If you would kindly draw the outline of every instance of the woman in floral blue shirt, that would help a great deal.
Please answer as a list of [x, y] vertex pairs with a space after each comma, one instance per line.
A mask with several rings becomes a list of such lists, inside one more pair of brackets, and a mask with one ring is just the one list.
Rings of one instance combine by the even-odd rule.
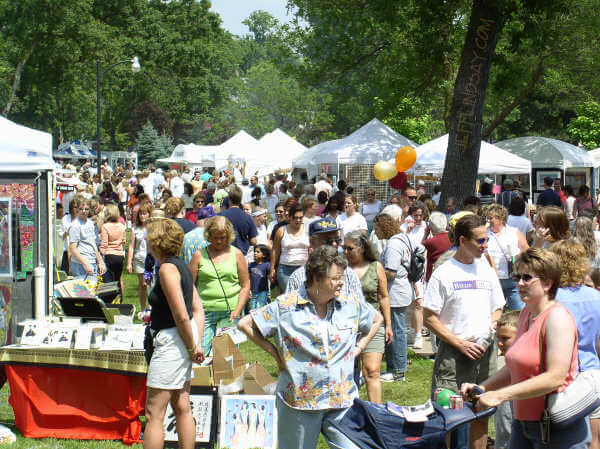
[[[259, 309], [254, 310], [240, 321], [238, 326], [248, 337], [272, 356], [277, 362], [280, 371], [277, 386], [278, 432], [280, 449], [300, 448], [309, 449], [316, 447], [321, 432], [331, 447], [348, 449], [357, 447], [330, 423], [340, 420], [359, 393], [353, 379], [354, 360], [375, 334], [384, 319], [370, 304], [341, 294], [347, 261], [335, 248], [326, 245], [313, 250], [306, 265], [306, 282], [299, 290], [279, 296], [277, 300]], [[269, 341], [268, 337], [273, 337], [274, 344]], [[364, 335], [358, 340], [359, 333]]]

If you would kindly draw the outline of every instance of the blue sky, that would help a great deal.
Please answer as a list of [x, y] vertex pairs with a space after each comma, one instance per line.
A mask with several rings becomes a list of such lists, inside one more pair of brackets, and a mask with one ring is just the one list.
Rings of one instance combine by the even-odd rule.
[[249, 32], [247, 27], [241, 23], [244, 20], [255, 10], [263, 10], [268, 12], [276, 18], [282, 23], [288, 22], [291, 18], [287, 15], [286, 0], [211, 0], [211, 10], [218, 13], [221, 17], [224, 28], [234, 34], [241, 36]]

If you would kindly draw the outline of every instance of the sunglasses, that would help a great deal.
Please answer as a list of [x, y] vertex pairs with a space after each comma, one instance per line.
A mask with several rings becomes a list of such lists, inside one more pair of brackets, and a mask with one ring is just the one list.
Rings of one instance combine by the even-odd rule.
[[472, 239], [480, 245], [482, 245], [488, 242], [489, 240], [489, 238], [485, 237], [487, 238], [476, 239]]
[[408, 196], [408, 199], [412, 200], [416, 200], [417, 198], [417, 196]]
[[514, 274], [510, 277], [517, 283], [521, 281], [522, 280], [527, 283], [528, 282], [537, 277], [537, 276], [529, 274]]
[[342, 246], [343, 250], [346, 251], [352, 251], [356, 249], [358, 247], [346, 246]]

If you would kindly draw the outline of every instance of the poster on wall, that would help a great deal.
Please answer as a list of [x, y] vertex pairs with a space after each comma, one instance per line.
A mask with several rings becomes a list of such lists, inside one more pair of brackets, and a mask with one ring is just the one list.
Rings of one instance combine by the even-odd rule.
[[12, 227], [12, 220], [11, 197], [0, 197], [0, 278], [11, 278], [13, 275], [13, 269], [12, 244], [13, 240]]
[[221, 408], [219, 442], [219, 448], [237, 449], [256, 448], [277, 449], [277, 414], [275, 404], [275, 396], [271, 395], [224, 395], [221, 400]]
[[[195, 449], [204, 448], [214, 449], [216, 441], [217, 419], [217, 387], [212, 387], [192, 386], [190, 392], [190, 403], [196, 426], [196, 436]], [[178, 437], [175, 417], [170, 402], [167, 407], [163, 424], [165, 447], [170, 448], [178, 448]]]

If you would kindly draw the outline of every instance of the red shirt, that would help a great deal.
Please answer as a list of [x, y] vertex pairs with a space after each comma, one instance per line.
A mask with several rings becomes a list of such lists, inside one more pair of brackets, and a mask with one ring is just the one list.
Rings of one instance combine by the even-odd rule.
[[422, 242], [427, 251], [426, 282], [430, 279], [434, 265], [440, 256], [451, 248], [452, 244], [448, 237], [448, 232], [442, 232]]
[[559, 195], [563, 206], [565, 205], [566, 201], [566, 197], [564, 193], [561, 188], [561, 190], [557, 191], [555, 190]]

